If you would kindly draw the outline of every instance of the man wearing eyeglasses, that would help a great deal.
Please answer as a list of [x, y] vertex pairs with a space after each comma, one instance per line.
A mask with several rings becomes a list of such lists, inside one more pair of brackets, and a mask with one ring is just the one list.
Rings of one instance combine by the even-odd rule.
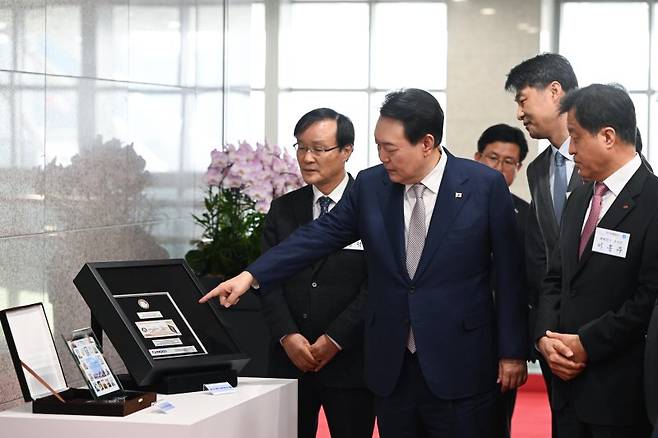
[[[497, 124], [486, 129], [479, 138], [474, 159], [502, 173], [509, 188], [512, 184], [528, 152], [528, 145], [524, 135], [520, 129], [504, 124]], [[516, 388], [499, 393], [496, 408], [496, 438], [509, 438], [511, 434], [511, 421], [514, 409], [516, 397]], [[528, 202], [511, 193], [517, 220], [517, 229], [520, 243], [525, 241], [525, 226], [530, 208]], [[530, 321], [528, 327], [534, 327], [534, 321]], [[525, 271], [522, 267], [520, 271]]]
[[[528, 145], [523, 133], [520, 129], [504, 124], [498, 124], [485, 129], [478, 141], [478, 150], [474, 155], [475, 160], [501, 172], [509, 188], [516, 178], [517, 173], [521, 170], [523, 161], [528, 154]], [[523, 242], [526, 221], [530, 206], [528, 202], [517, 196], [512, 194], [513, 203], [517, 217], [517, 224], [519, 228], [519, 234]]]
[[[332, 437], [359, 438], [371, 438], [374, 425], [373, 395], [365, 387], [363, 372], [363, 325], [366, 299], [367, 271], [364, 254], [359, 241], [340, 250], [336, 251], [262, 294], [263, 312], [272, 337], [269, 359], [270, 375], [276, 378], [298, 378], [298, 438], [311, 438], [316, 436], [319, 408], [323, 407]], [[299, 227], [329, 212], [353, 184], [353, 178], [345, 171], [345, 164], [352, 153], [354, 141], [354, 128], [349, 118], [329, 108], [317, 108], [304, 115], [295, 126], [294, 132], [297, 142], [294, 146], [303, 178], [308, 185], [274, 200], [265, 221], [262, 248], [263, 252], [278, 244]]]

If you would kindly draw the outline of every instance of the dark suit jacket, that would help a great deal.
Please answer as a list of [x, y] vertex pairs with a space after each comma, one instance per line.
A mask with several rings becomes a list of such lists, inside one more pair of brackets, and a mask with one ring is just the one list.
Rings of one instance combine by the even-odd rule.
[[648, 416], [650, 420], [658, 432], [658, 301], [657, 301], [651, 318], [647, 335], [645, 359], [645, 392]]
[[[367, 273], [364, 251], [341, 249], [292, 276], [281, 285], [261, 294], [264, 316], [272, 336], [270, 360], [270, 369], [272, 377], [299, 378], [302, 374], [289, 359], [279, 341], [285, 334], [300, 333], [312, 343], [320, 336], [326, 333], [343, 348], [317, 375], [325, 385], [336, 387], [364, 387], [363, 368], [363, 333], [366, 297]], [[265, 221], [262, 246], [264, 252], [281, 242], [299, 227], [313, 220], [313, 188], [308, 185], [274, 200]], [[345, 194], [350, 190], [354, 180], [350, 177]]]
[[517, 227], [519, 239], [520, 242], [525, 242], [525, 237], [526, 227], [530, 210], [530, 204], [521, 198], [513, 194], [512, 195], [513, 205], [515, 210], [517, 222]]
[[[548, 260], [558, 240], [560, 224], [555, 217], [550, 184], [550, 166], [552, 155], [552, 148], [549, 146], [528, 165], [527, 174], [531, 197], [530, 212], [527, 220], [525, 238], [525, 262], [528, 284], [528, 300], [530, 311], [530, 327], [534, 327], [536, 319], [536, 308], [542, 281], [548, 271]], [[584, 183], [574, 167], [567, 189], [569, 193]]]
[[[366, 384], [379, 396], [388, 396], [396, 386], [405, 354], [409, 326], [413, 328], [417, 349], [417, 357], [426, 382], [436, 396], [445, 399], [461, 398], [495, 389], [498, 358], [525, 358], [527, 354], [526, 300], [519, 271], [520, 253], [510, 193], [501, 174], [479, 163], [454, 157], [447, 152], [447, 162], [422, 255], [414, 279], [409, 278], [405, 264], [404, 185], [392, 183], [382, 165], [360, 171], [352, 189], [330, 213], [299, 229], [281, 244], [273, 248], [247, 268], [265, 289], [284, 280], [320, 258], [358, 239], [364, 243], [368, 268], [368, 291], [365, 343]], [[489, 283], [492, 254], [496, 278], [496, 301], [495, 306]]]
[[[519, 242], [525, 242], [526, 228], [530, 211], [530, 204], [521, 198], [513, 194], [512, 195], [513, 203], [516, 214], [517, 224], [517, 231]], [[522, 271], [518, 274], [523, 276], [525, 286], [527, 291], [528, 285], [526, 263], [526, 257], [522, 257], [522, 260], [517, 271]], [[535, 320], [530, 316], [534, 316], [533, 309], [529, 305], [528, 330], [530, 335], [534, 330]], [[535, 360], [536, 355], [534, 346], [534, 342], [531, 335], [529, 338], [529, 359]]]
[[552, 256], [549, 272], [545, 280], [540, 298], [535, 339], [539, 339], [547, 330], [578, 334], [588, 356], [587, 367], [579, 376], [568, 382], [553, 377], [553, 408], [558, 410], [571, 399], [580, 421], [606, 425], [631, 425], [646, 420], [643, 392], [643, 360], [647, 327], [658, 289], [658, 180], [642, 165], [624, 188], [599, 223], [599, 227], [630, 234], [627, 256], [623, 258], [592, 252], [592, 238], [579, 261], [578, 249], [582, 225], [593, 193], [593, 182], [575, 190], [567, 201], [559, 242]]

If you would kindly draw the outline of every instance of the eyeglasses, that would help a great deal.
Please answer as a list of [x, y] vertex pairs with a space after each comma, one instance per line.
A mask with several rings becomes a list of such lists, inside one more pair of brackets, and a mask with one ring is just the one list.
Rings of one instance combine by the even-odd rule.
[[493, 154], [489, 155], [484, 155], [484, 157], [492, 166], [496, 166], [500, 163], [502, 167], [513, 168], [517, 166], [519, 162], [511, 158], [503, 158]]
[[328, 147], [318, 146], [308, 147], [303, 145], [299, 143], [296, 143], [292, 146], [295, 148], [298, 155], [305, 155], [309, 150], [313, 156], [319, 156], [325, 153], [335, 149], [340, 148], [340, 146]]

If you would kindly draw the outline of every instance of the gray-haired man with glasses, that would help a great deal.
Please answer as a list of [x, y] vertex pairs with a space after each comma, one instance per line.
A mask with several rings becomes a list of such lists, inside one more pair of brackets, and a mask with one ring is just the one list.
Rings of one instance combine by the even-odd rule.
[[[359, 438], [371, 438], [374, 424], [373, 396], [364, 384], [363, 339], [367, 278], [364, 251], [359, 241], [330, 255], [291, 277], [280, 286], [274, 288], [261, 295], [265, 319], [272, 335], [270, 355], [270, 375], [274, 377], [298, 379], [298, 438], [316, 437], [319, 408], [323, 407], [332, 437]], [[279, 243], [299, 227], [325, 214], [336, 205], [353, 184], [353, 178], [345, 171], [345, 164], [352, 152], [354, 141], [354, 128], [349, 118], [329, 108], [318, 108], [302, 116], [294, 130], [297, 158], [303, 178], [308, 185], [274, 200], [265, 222], [262, 248], [264, 252]]]

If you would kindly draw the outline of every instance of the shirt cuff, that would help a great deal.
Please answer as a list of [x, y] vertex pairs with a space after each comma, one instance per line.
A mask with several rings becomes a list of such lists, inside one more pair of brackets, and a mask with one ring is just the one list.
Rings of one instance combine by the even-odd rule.
[[325, 333], [325, 336], [340, 350], [342, 350], [342, 348], [340, 344], [335, 341], [332, 337]]

